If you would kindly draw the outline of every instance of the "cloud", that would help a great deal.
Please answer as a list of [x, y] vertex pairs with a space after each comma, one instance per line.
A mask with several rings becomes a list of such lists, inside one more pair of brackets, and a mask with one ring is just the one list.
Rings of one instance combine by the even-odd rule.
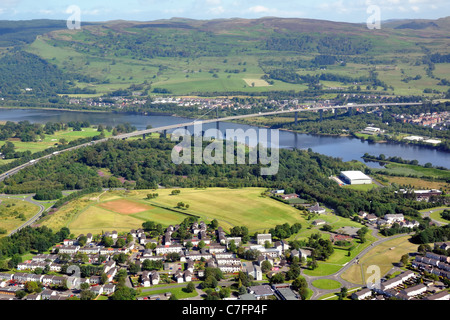
[[247, 12], [254, 13], [267, 13], [272, 11], [274, 11], [270, 9], [261, 5], [258, 5], [251, 7], [247, 9]]

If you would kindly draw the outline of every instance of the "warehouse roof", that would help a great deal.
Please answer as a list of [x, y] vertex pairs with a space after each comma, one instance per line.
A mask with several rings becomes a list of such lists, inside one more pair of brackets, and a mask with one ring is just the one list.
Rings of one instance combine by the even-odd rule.
[[368, 179], [371, 180], [371, 178], [363, 173], [364, 172], [358, 171], [343, 171], [340, 173], [348, 178], [348, 179], [353, 180], [364, 180]]

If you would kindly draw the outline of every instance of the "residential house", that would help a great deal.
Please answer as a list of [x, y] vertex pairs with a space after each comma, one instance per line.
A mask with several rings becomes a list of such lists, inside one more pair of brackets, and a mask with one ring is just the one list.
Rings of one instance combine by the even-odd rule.
[[160, 276], [158, 272], [154, 270], [149, 272], [151, 273], [149, 274], [152, 285], [156, 285], [159, 284], [160, 278]]
[[176, 244], [172, 245], [158, 245], [155, 250], [157, 255], [163, 255], [169, 253], [181, 253], [183, 249], [183, 246]]
[[224, 273], [235, 273], [240, 271], [241, 269], [241, 265], [229, 264], [225, 264], [223, 265], [218, 265], [218, 268]]
[[56, 291], [48, 289], [44, 289], [41, 293], [41, 299], [44, 300], [49, 300], [52, 296], [56, 296]]
[[103, 286], [103, 293], [105, 293], [109, 295], [114, 293], [115, 292], [116, 286], [115, 284], [107, 284]]
[[368, 288], [363, 288], [365, 289], [360, 290], [356, 292], [355, 292], [351, 295], [352, 299], [357, 300], [361, 300], [366, 299], [372, 296], [372, 290]]
[[248, 292], [256, 297], [257, 300], [266, 299], [269, 297], [274, 295], [274, 293], [272, 289], [269, 285], [260, 285], [256, 286], [252, 286], [248, 287]]
[[228, 237], [225, 239], [225, 243], [228, 248], [230, 244], [233, 240], [235, 244], [237, 246], [239, 246], [242, 241], [242, 238], [240, 237]]
[[365, 221], [366, 220], [370, 223], [376, 223], [376, 222], [378, 219], [379, 218], [375, 215], [373, 214], [369, 214], [365, 217]]
[[65, 246], [61, 246], [57, 249], [59, 249], [58, 253], [62, 253], [73, 254], [77, 253], [77, 252], [80, 248], [80, 246], [76, 245], [63, 245]]
[[92, 286], [90, 289], [96, 296], [101, 295], [103, 292], [103, 287], [102, 285], [98, 285], [96, 286]]
[[113, 268], [117, 265], [116, 264], [115, 260], [111, 260], [113, 259], [110, 260], [106, 263], [104, 267], [103, 272], [107, 273]]
[[410, 298], [421, 294], [427, 291], [427, 287], [423, 284], [421, 282], [421, 284], [401, 290], [400, 293], [405, 295]]
[[402, 214], [386, 214], [384, 217], [388, 224], [391, 224], [395, 222], [400, 222], [404, 221], [404, 215]]
[[272, 235], [270, 234], [257, 234], [257, 244], [262, 245], [264, 245], [266, 242], [267, 240], [271, 245], [272, 241]]
[[313, 221], [312, 224], [316, 226], [318, 226], [326, 224], [326, 221], [319, 219], [317, 219]]
[[225, 246], [218, 244], [214, 243], [209, 245], [209, 253], [213, 254], [218, 253], [226, 252], [227, 250]]
[[450, 300], [450, 293], [446, 291], [441, 291], [441, 292], [425, 297], [424, 300]]
[[300, 197], [296, 194], [294, 193], [292, 194], [279, 194], [278, 197], [279, 197], [283, 200], [287, 200], [294, 199]]
[[326, 209], [322, 207], [319, 206], [319, 203], [314, 204], [316, 205], [310, 207], [308, 210], [309, 212], [318, 214], [322, 214], [326, 212]]
[[260, 266], [251, 262], [243, 262], [242, 265], [242, 271], [246, 273], [249, 276], [253, 277], [253, 279], [257, 281], [261, 281], [262, 280], [262, 276], [263, 274]]
[[146, 287], [150, 287], [151, 285], [150, 272], [146, 270], [142, 272], [141, 277], [141, 282], [142, 286]]

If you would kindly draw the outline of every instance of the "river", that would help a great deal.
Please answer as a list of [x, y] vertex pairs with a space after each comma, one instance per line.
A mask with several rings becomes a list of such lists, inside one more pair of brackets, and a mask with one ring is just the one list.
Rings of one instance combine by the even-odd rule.
[[[361, 156], [365, 153], [372, 155], [384, 154], [386, 157], [395, 156], [408, 160], [418, 160], [419, 164], [431, 163], [435, 166], [450, 168], [450, 154], [425, 147], [388, 143], [371, 143], [350, 137], [338, 137], [322, 136], [280, 131], [279, 136], [279, 148], [311, 149], [316, 152], [348, 161], [355, 160], [362, 161]], [[27, 120], [32, 123], [83, 121], [87, 120], [93, 125], [101, 124], [114, 126], [124, 123], [129, 123], [139, 130], [146, 129], [149, 124], [154, 128], [167, 125], [189, 122], [193, 119], [169, 116], [153, 115], [148, 116], [132, 114], [51, 110], [27, 109], [0, 109], [0, 121], [12, 121], [17, 122]], [[244, 130], [253, 129], [259, 132], [260, 128], [252, 126], [226, 122], [221, 122], [219, 126], [221, 131], [240, 128]], [[372, 168], [380, 168], [380, 164], [373, 162], [365, 163]], [[202, 130], [216, 128], [216, 124], [206, 124]], [[255, 144], [253, 140], [248, 144]], [[192, 132], [193, 128], [187, 128]]]

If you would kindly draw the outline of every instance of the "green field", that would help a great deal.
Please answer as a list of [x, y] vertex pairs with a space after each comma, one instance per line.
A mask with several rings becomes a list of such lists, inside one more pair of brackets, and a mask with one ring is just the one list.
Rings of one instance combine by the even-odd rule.
[[342, 186], [345, 188], [360, 191], [368, 191], [378, 187], [376, 184], [373, 183], [371, 184], [352, 185], [348, 185]]
[[169, 292], [173, 295], [175, 295], [177, 299], [181, 299], [192, 298], [198, 296], [198, 293], [194, 290], [193, 292], [189, 293], [184, 291], [184, 289], [187, 284], [183, 287], [176, 287], [170, 288], [172, 287], [167, 287], [163, 289], [151, 290], [147, 290], [143, 289], [139, 296], [142, 297], [159, 294], [160, 295]]
[[409, 253], [416, 252], [418, 245], [412, 244], [409, 240], [410, 236], [405, 236], [387, 241], [373, 248], [365, 255], [361, 258], [359, 263], [351, 266], [342, 276], [343, 279], [354, 283], [363, 285], [370, 275], [368, 267], [373, 266], [379, 267], [381, 276], [383, 276], [393, 268], [395, 263], [399, 262], [402, 255]]
[[314, 280], [312, 283], [314, 287], [321, 289], [325, 289], [328, 290], [333, 289], [337, 289], [341, 287], [341, 284], [337, 281], [329, 279], [317, 279], [319, 280]]
[[450, 170], [442, 170], [434, 168], [426, 168], [422, 166], [394, 163], [390, 163], [386, 164], [385, 169], [380, 169], [381, 172], [385, 171], [388, 173], [398, 174], [401, 175], [409, 176], [411, 175], [417, 177], [426, 177], [437, 178], [440, 180], [445, 180], [450, 178]]
[[[39, 207], [34, 204], [28, 202], [18, 198], [12, 197], [2, 197], [0, 200], [0, 228], [8, 230], [6, 234], [0, 234], [0, 237], [4, 236], [16, 228], [20, 226], [33, 216], [39, 211]], [[19, 216], [23, 213], [23, 217]]]
[[[58, 131], [51, 135], [45, 135], [45, 138], [41, 140], [41, 139], [35, 142], [23, 142], [18, 139], [9, 139], [9, 141], [13, 143], [17, 152], [23, 152], [28, 150], [32, 153], [39, 152], [55, 146], [61, 144], [59, 139], [65, 139], [66, 143], [82, 138], [94, 137], [100, 134], [94, 126], [89, 128], [82, 128], [82, 131], [74, 131], [70, 128], [66, 130]], [[15, 160], [15, 159], [0, 159], [0, 165], [2, 165]], [[111, 136], [111, 132], [104, 130], [105, 137]], [[0, 141], [0, 147], [6, 143], [6, 141]]]
[[[73, 233], [98, 233], [109, 230], [125, 231], [141, 227], [142, 223], [149, 220], [165, 225], [181, 223], [189, 214], [198, 216], [206, 222], [217, 219], [219, 223], [226, 231], [234, 226], [247, 226], [250, 232], [263, 231], [284, 223], [306, 223], [297, 209], [267, 197], [261, 197], [262, 188], [229, 189], [223, 188], [209, 188], [207, 189], [181, 189], [180, 195], [172, 196], [170, 193], [172, 189], [121, 191], [112, 191], [86, 197], [73, 201], [47, 217], [42, 223], [57, 230], [64, 226], [69, 227]], [[177, 202], [183, 202], [190, 205], [189, 209], [176, 209]], [[159, 196], [153, 200], [146, 200], [146, 194], [158, 192]], [[112, 203], [121, 205], [105, 207]], [[133, 207], [143, 207], [136, 208], [136, 212], [131, 212]]]

